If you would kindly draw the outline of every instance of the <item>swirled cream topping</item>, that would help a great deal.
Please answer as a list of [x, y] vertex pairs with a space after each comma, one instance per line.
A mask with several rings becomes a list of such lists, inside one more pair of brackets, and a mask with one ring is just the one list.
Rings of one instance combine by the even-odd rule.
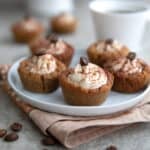
[[124, 46], [116, 40], [113, 40], [109, 39], [107, 40], [101, 41], [97, 43], [96, 48], [97, 51], [110, 51], [119, 50]]
[[65, 41], [59, 40], [55, 43], [51, 43], [49, 44], [47, 50], [48, 48], [48, 51], [52, 54], [59, 54], [63, 53], [66, 49], [66, 43], [63, 42]]
[[27, 68], [30, 72], [34, 73], [45, 74], [54, 72], [56, 70], [57, 66], [55, 58], [51, 55], [43, 55], [39, 56], [34, 56], [30, 58], [29, 57], [29, 62]]
[[107, 64], [104, 66], [114, 72], [122, 72], [130, 74], [138, 73], [142, 72], [143, 68], [143, 65], [145, 63], [141, 60], [137, 58], [136, 58], [132, 60], [125, 58], [121, 58], [117, 60]]
[[95, 89], [100, 87], [106, 84], [107, 82], [107, 76], [103, 69], [102, 69], [98, 66], [94, 64], [90, 63], [87, 64], [89, 65], [83, 66], [82, 67], [79, 63], [75, 68], [74, 71], [68, 75], [68, 79], [72, 82], [79, 85], [80, 86], [87, 89]]

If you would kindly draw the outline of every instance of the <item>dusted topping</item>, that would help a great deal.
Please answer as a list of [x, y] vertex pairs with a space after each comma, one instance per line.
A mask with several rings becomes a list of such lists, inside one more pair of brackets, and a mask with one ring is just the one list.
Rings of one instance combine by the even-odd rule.
[[109, 63], [104, 66], [114, 72], [122, 72], [130, 74], [138, 73], [142, 72], [143, 68], [143, 66], [146, 64], [141, 60], [136, 58], [132, 60], [125, 58], [121, 58], [117, 60]]
[[30, 58], [29, 57], [29, 62], [27, 68], [30, 72], [42, 74], [55, 72], [54, 71], [56, 70], [57, 66], [55, 59], [52, 55], [43, 55], [41, 56], [34, 56]]
[[68, 79], [72, 82], [79, 85], [84, 88], [89, 89], [93, 89], [98, 88], [106, 84], [107, 82], [107, 75], [105, 73], [103, 69], [102, 69], [98, 66], [94, 64], [90, 63], [88, 63], [88, 65], [81, 66], [81, 64], [78, 64], [75, 68], [73, 72], [68, 75]]
[[98, 42], [96, 45], [96, 50], [99, 51], [110, 51], [119, 50], [124, 46], [116, 40], [108, 39], [107, 40]]

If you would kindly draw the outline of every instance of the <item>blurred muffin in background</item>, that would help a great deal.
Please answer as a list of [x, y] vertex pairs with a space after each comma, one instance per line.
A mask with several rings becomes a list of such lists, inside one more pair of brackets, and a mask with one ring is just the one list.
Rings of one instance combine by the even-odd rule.
[[72, 14], [68, 13], [61, 13], [58, 15], [53, 17], [50, 22], [51, 28], [52, 31], [58, 33], [65, 33], [63, 34], [67, 33], [70, 33], [75, 32], [75, 31], [77, 27], [78, 22], [77, 20]]
[[12, 32], [16, 41], [16, 42], [23, 43], [28, 43], [37, 38], [43, 33], [44, 29], [43, 25], [34, 18], [30, 16], [25, 16], [23, 19], [12, 25]]
[[42, 37], [31, 42], [29, 46], [30, 46], [31, 53], [34, 55], [38, 54], [39, 53], [46, 54], [50, 54], [52, 55], [62, 62], [68, 66], [71, 62], [74, 52], [74, 48], [68, 43], [61, 39], [60, 39], [55, 35], [50, 35], [50, 36], [43, 38], [45, 37]]

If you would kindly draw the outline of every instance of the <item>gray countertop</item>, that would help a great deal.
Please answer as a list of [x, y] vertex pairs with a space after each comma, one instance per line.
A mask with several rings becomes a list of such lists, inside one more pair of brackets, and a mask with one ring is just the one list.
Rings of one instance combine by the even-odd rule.
[[[59, 145], [47, 147], [42, 146], [40, 142], [43, 136], [33, 123], [19, 110], [0, 89], [0, 128], [7, 128], [12, 122], [17, 121], [23, 123], [23, 131], [19, 133], [20, 139], [13, 143], [7, 143], [0, 139], [0, 150], [20, 150], [18, 149], [24, 150], [28, 149], [29, 150], [41, 150], [45, 148], [51, 150], [51, 149], [55, 150], [59, 150], [66, 149]], [[116, 145], [119, 150], [150, 150], [150, 124], [146, 124], [132, 125], [132, 126], [122, 130], [100, 138], [90, 142], [90, 143], [79, 146], [76, 150], [105, 150], [106, 147], [112, 144]], [[9, 63], [13, 62], [20, 57], [29, 54], [28, 47], [25, 45], [17, 44], [13, 42], [11, 35], [10, 28], [11, 24], [16, 21], [18, 18], [24, 14], [20, 11], [16, 12], [13, 10], [12, 12], [0, 11], [0, 64]], [[77, 16], [80, 22], [78, 30], [75, 34], [70, 35], [66, 36], [61, 36], [66, 40], [74, 45], [76, 49], [85, 49], [94, 39], [94, 34], [91, 21], [90, 15], [88, 11], [87, 7], [84, 1], [87, 0], [77, 1], [76, 17]], [[42, 19], [45, 24], [46, 25], [45, 19]]]

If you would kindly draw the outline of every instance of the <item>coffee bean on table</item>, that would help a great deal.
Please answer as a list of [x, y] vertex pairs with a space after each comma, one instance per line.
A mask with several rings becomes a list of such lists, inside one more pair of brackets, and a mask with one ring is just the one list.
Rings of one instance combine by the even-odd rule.
[[0, 138], [4, 137], [7, 133], [7, 130], [5, 129], [0, 129]]
[[14, 132], [18, 132], [22, 130], [22, 124], [16, 122], [14, 123], [10, 126], [11, 130], [16, 131]]
[[50, 145], [54, 145], [56, 142], [53, 138], [49, 137], [46, 137], [42, 139], [41, 142], [42, 144], [46, 146]]
[[4, 140], [8, 142], [12, 142], [18, 140], [19, 136], [15, 133], [12, 132], [12, 133], [7, 134], [4, 139]]
[[107, 150], [117, 150], [117, 147], [113, 145], [110, 145], [110, 146], [105, 149]]

